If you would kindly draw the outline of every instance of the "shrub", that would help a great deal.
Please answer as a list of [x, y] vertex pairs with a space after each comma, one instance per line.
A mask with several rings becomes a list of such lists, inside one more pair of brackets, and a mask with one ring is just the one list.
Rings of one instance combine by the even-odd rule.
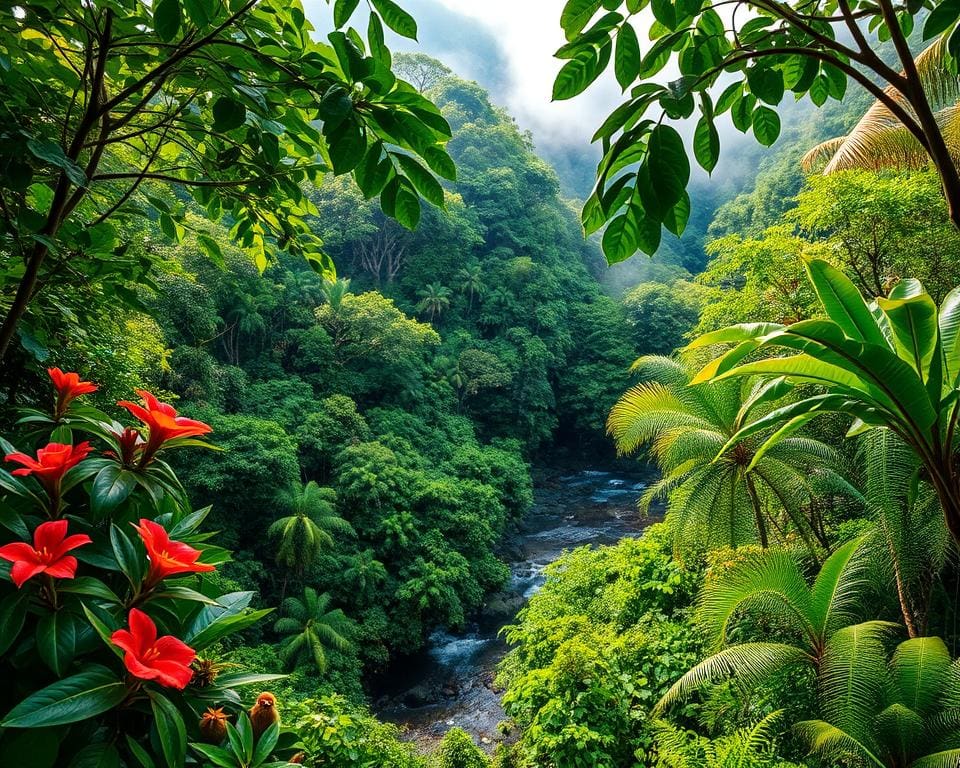
[[295, 736], [273, 724], [256, 738], [238, 689], [279, 679], [277, 675], [250, 674], [218, 663], [216, 648], [225, 638], [254, 624], [271, 611], [249, 609], [253, 592], [219, 593], [210, 575], [231, 556], [201, 531], [208, 509], [193, 510], [166, 458], [170, 452], [208, 445], [200, 439], [212, 430], [206, 424], [179, 416], [172, 407], [141, 390], [142, 403], [118, 403], [142, 423], [128, 428], [77, 399], [97, 389], [74, 374], [49, 370], [56, 392], [52, 412], [28, 410], [19, 421], [18, 449], [6, 440], [0, 440], [7, 462], [17, 467], [0, 472], [0, 675], [7, 683], [0, 692], [0, 765], [29, 765], [35, 768], [72, 765], [183, 766], [189, 757], [202, 765], [259, 766], [293, 754]]

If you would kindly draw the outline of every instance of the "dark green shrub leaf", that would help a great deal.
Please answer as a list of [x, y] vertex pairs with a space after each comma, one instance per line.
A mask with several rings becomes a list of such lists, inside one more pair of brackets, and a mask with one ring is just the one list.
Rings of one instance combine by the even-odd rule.
[[179, 0], [159, 0], [154, 7], [154, 28], [158, 36], [165, 42], [170, 42], [176, 37], [182, 22], [182, 14]]
[[34, 728], [74, 723], [94, 717], [115, 707], [123, 701], [127, 693], [126, 685], [111, 671], [105, 667], [95, 665], [80, 673], [59, 681], [34, 693], [9, 712], [0, 725], [5, 728]]

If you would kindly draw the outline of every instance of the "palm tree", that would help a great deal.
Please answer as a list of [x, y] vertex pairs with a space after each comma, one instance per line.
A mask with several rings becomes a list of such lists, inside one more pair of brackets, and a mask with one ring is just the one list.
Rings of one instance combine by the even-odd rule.
[[482, 270], [480, 264], [475, 264], [463, 268], [459, 270], [456, 276], [459, 283], [461, 292], [468, 296], [468, 313], [471, 312], [475, 297], [481, 296], [485, 293], [486, 287], [483, 281]]
[[[867, 582], [863, 540], [854, 540], [841, 546], [826, 559], [812, 584], [808, 584], [796, 555], [784, 549], [770, 549], [747, 556], [720, 576], [707, 580], [695, 615], [716, 652], [684, 674], [667, 692], [653, 710], [656, 715], [705, 684], [732, 677], [748, 686], [769, 683], [774, 677], [785, 673], [821, 670], [826, 662], [852, 644], [871, 642], [887, 633], [897, 625], [876, 621], [853, 624]], [[761, 640], [727, 644], [731, 629], [739, 623], [743, 632], [765, 618], [784, 628], [786, 639], [777, 641]]]
[[[868, 304], [852, 282], [839, 270], [819, 259], [807, 259], [806, 270], [823, 307], [826, 319], [800, 321], [789, 325], [772, 323], [740, 324], [703, 335], [687, 349], [706, 348], [721, 344], [735, 344], [729, 351], [706, 365], [692, 382], [697, 383], [740, 377], [763, 377], [771, 387], [785, 380], [812, 384], [825, 390], [781, 406], [741, 427], [723, 449], [732, 451], [742, 440], [776, 428], [766, 443], [774, 443], [783, 435], [823, 413], [841, 413], [854, 421], [848, 434], [857, 435], [883, 425], [896, 433], [919, 459], [925, 477], [935, 489], [948, 530], [955, 541], [960, 543], [960, 467], [956, 460], [960, 419], [960, 401], [956, 396], [960, 378], [960, 289], [951, 290], [939, 308], [917, 280], [901, 280], [888, 295]], [[743, 362], [746, 357], [785, 349], [790, 354]]]
[[378, 585], [387, 579], [387, 572], [383, 563], [376, 559], [374, 550], [367, 549], [350, 558], [350, 565], [344, 572], [344, 579], [356, 596], [359, 601], [363, 601], [373, 595]]
[[860, 454], [866, 472], [865, 501], [868, 509], [874, 513], [877, 522], [874, 550], [892, 578], [901, 608], [901, 612], [910, 637], [924, 636], [927, 632], [929, 607], [934, 583], [947, 558], [949, 537], [932, 488], [920, 479], [920, 461], [907, 445], [889, 429], [878, 428], [863, 435]]
[[639, 358], [632, 368], [646, 380], [628, 391], [613, 408], [607, 424], [620, 454], [632, 454], [648, 443], [662, 473], [662, 479], [647, 489], [640, 501], [644, 510], [657, 498], [669, 497], [668, 512], [678, 546], [734, 546], [758, 540], [764, 548], [769, 545], [769, 525], [783, 538], [790, 524], [812, 545], [812, 537], [826, 544], [826, 533], [811, 501], [825, 490], [852, 491], [833, 468], [837, 460], [835, 451], [820, 441], [803, 437], [785, 437], [767, 450], [760, 451], [758, 442], [739, 444], [738, 450], [722, 452], [724, 445], [758, 412], [763, 413], [769, 399], [783, 394], [789, 387], [781, 383], [744, 389], [740, 383], [690, 387], [691, 374], [681, 362], [659, 355]]
[[847, 645], [827, 659], [819, 677], [819, 696], [822, 718], [796, 723], [794, 730], [809, 746], [811, 752], [828, 763], [867, 768], [955, 768], [960, 762], [960, 662], [952, 660], [941, 638], [911, 638], [899, 645], [888, 664], [883, 644], [876, 639], [855, 645]]
[[[280, 496], [281, 504], [292, 513], [278, 519], [268, 528], [268, 536], [278, 542], [276, 560], [301, 579], [323, 550], [334, 547], [333, 532], [355, 535], [352, 526], [335, 512], [336, 493], [331, 489], [318, 486], [316, 482], [310, 480], [306, 485], [296, 482]], [[285, 577], [281, 597], [286, 589], [287, 581]]]
[[451, 290], [445, 286], [430, 283], [425, 286], [417, 292], [421, 299], [417, 306], [417, 310], [422, 313], [429, 313], [429, 322], [433, 323], [435, 317], [441, 315], [450, 307], [452, 294]]
[[341, 278], [333, 281], [328, 280], [324, 281], [322, 290], [325, 301], [331, 308], [335, 314], [338, 312], [345, 296], [350, 293], [350, 278]]
[[[910, 169], [926, 167], [931, 163], [928, 151], [886, 104], [876, 100], [847, 135], [827, 140], [810, 150], [801, 161], [806, 171], [821, 166], [823, 174], [852, 169], [878, 170], [888, 168]], [[947, 35], [939, 38], [916, 57], [915, 62], [927, 98], [933, 111], [941, 133], [955, 165], [960, 165], [960, 80], [948, 54]], [[902, 94], [892, 88], [887, 88], [888, 94], [913, 117], [914, 111]]]
[[327, 649], [345, 650], [351, 646], [347, 638], [352, 624], [341, 609], [328, 610], [331, 600], [329, 593], [318, 594], [313, 588], [307, 587], [302, 600], [291, 597], [283, 601], [283, 610], [287, 614], [275, 623], [275, 631], [286, 636], [281, 642], [280, 657], [291, 669], [307, 658], [311, 657], [319, 673], [324, 673], [327, 668]]

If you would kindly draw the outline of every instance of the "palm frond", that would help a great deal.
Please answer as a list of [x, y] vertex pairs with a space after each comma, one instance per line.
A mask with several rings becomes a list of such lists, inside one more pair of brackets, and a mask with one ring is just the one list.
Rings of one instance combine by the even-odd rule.
[[832, 635], [825, 645], [818, 678], [821, 712], [826, 720], [864, 744], [868, 744], [871, 738], [871, 728], [878, 706], [883, 697], [886, 680], [886, 654], [883, 639], [890, 633], [891, 625], [884, 622], [868, 622], [842, 628]]
[[797, 723], [794, 727], [794, 731], [800, 739], [806, 742], [811, 753], [826, 760], [836, 761], [845, 759], [856, 765], [886, 768], [884, 762], [853, 737], [831, 724], [821, 720], [809, 720]]
[[705, 684], [717, 682], [724, 679], [735, 679], [752, 688], [766, 681], [772, 674], [781, 672], [795, 665], [813, 665], [814, 659], [801, 649], [791, 645], [776, 643], [743, 643], [726, 648], [714, 654], [696, 665], [677, 680], [651, 711], [654, 716], [659, 716], [673, 704], [685, 698]]
[[[852, 169], [880, 170], [886, 168], [910, 169], [921, 168], [929, 164], [929, 157], [924, 148], [887, 106], [878, 100], [870, 107], [847, 135], [828, 140], [811, 149], [800, 162], [806, 171], [822, 165], [823, 174]], [[928, 100], [955, 163], [960, 159], [960, 108], [960, 80], [954, 67], [950, 65], [945, 36], [941, 36], [917, 56], [915, 61]], [[891, 85], [885, 89], [886, 94], [897, 102], [910, 116], [916, 116], [908, 101]]]
[[811, 642], [816, 642], [818, 628], [813, 624], [811, 593], [794, 555], [783, 549], [774, 549], [749, 556], [726, 571], [721, 578], [709, 579], [703, 589], [697, 608], [696, 617], [708, 636], [716, 645], [725, 642], [731, 620], [741, 611], [745, 610], [776, 617], [793, 626]]

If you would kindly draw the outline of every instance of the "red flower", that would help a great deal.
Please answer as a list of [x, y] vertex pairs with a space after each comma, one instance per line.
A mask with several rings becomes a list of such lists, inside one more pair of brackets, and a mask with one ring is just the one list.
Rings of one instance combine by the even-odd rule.
[[201, 436], [212, 431], [210, 426], [202, 422], [178, 416], [176, 410], [169, 404], [160, 402], [155, 396], [144, 390], [136, 390], [137, 394], [143, 399], [145, 407], [129, 401], [119, 401], [118, 405], [122, 406], [143, 422], [148, 429], [148, 440], [143, 452], [141, 463], [146, 464], [166, 441], [178, 438]]
[[0, 547], [0, 559], [12, 562], [11, 579], [19, 589], [27, 580], [40, 573], [47, 573], [50, 577], [63, 578], [74, 578], [77, 567], [77, 559], [65, 553], [91, 542], [90, 537], [84, 534], [66, 535], [68, 524], [67, 520], [57, 520], [43, 523], [37, 527], [34, 533], [34, 543], [32, 547], [24, 542], [16, 542]]
[[81, 381], [79, 375], [73, 372], [65, 373], [59, 368], [49, 368], [48, 373], [57, 392], [56, 417], [59, 418], [65, 414], [71, 401], [79, 396], [97, 391], [98, 387], [91, 382]]
[[12, 475], [23, 476], [34, 474], [47, 490], [51, 498], [55, 500], [59, 498], [60, 484], [66, 472], [81, 462], [92, 450], [90, 443], [85, 441], [75, 446], [57, 443], [51, 443], [38, 450], [36, 459], [24, 453], [14, 453], [6, 455], [5, 461], [20, 463], [23, 467], [13, 470]]
[[184, 543], [171, 540], [166, 530], [160, 525], [148, 519], [141, 519], [138, 525], [133, 525], [140, 535], [146, 549], [150, 564], [147, 583], [151, 586], [172, 575], [215, 571], [215, 566], [196, 562], [203, 552]]
[[128, 621], [130, 629], [119, 629], [110, 636], [114, 645], [125, 651], [124, 663], [128, 671], [136, 678], [155, 681], [163, 686], [180, 690], [186, 687], [193, 675], [190, 665], [196, 657], [196, 652], [179, 639], [169, 635], [158, 638], [156, 625], [149, 615], [133, 607], [129, 613]]

